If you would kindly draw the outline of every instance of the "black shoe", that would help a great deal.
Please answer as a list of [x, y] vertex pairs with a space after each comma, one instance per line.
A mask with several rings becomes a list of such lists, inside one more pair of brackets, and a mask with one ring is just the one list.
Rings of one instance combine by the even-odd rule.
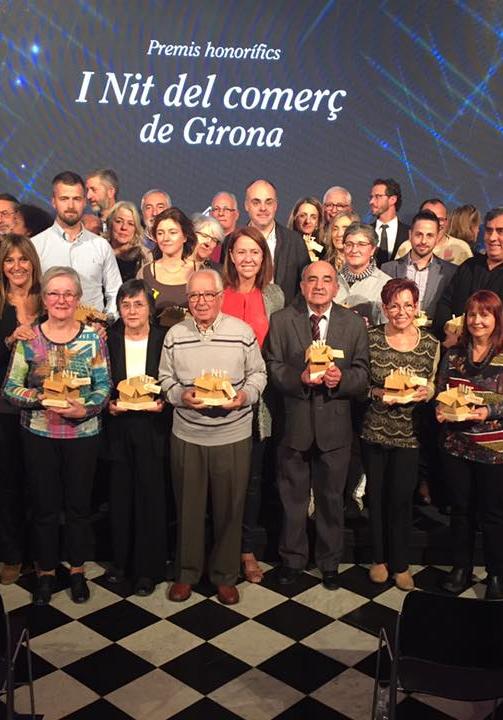
[[499, 600], [503, 599], [503, 576], [488, 575], [487, 580], [487, 584], [485, 596], [485, 599], [494, 600]]
[[71, 597], [74, 602], [80, 604], [89, 600], [90, 594], [84, 574], [80, 572], [76, 573], [70, 574], [70, 587]]
[[322, 583], [326, 590], [335, 590], [340, 588], [338, 571], [336, 570], [334, 571], [326, 571], [322, 573]]
[[282, 566], [279, 571], [278, 576], [278, 580], [279, 584], [283, 585], [287, 585], [292, 584], [298, 580], [302, 572], [301, 570], [296, 569], [285, 566]]
[[125, 580], [125, 574], [123, 570], [115, 567], [116, 566], [112, 566], [107, 569], [104, 575], [104, 578], [107, 583], [114, 584], [119, 584]]
[[136, 580], [134, 587], [134, 594], [139, 596], [144, 597], [151, 595], [154, 591], [155, 587], [155, 583], [151, 578], [145, 577], [141, 577]]
[[43, 606], [49, 604], [54, 588], [55, 580], [55, 576], [51, 575], [42, 575], [37, 577], [35, 589], [32, 597], [32, 601], [35, 606]]
[[453, 568], [444, 581], [440, 585], [442, 589], [454, 594], [458, 594], [472, 586], [472, 568]]

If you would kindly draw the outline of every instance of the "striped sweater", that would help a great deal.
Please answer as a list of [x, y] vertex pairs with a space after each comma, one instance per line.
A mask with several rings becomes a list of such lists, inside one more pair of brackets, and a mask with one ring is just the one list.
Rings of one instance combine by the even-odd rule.
[[[257, 340], [250, 326], [237, 318], [220, 313], [208, 331], [200, 331], [192, 317], [173, 326], [166, 335], [159, 368], [159, 380], [169, 402], [175, 406], [173, 421], [173, 432], [175, 436], [187, 442], [200, 445], [213, 446], [235, 443], [250, 436], [252, 428], [252, 405], [257, 402], [266, 385], [266, 369]], [[181, 398], [184, 391], [193, 386], [194, 379], [204, 371], [219, 369], [227, 374], [236, 392], [242, 390], [247, 394], [248, 404], [237, 410], [226, 410], [216, 406], [199, 410], [188, 408], [183, 404]]]

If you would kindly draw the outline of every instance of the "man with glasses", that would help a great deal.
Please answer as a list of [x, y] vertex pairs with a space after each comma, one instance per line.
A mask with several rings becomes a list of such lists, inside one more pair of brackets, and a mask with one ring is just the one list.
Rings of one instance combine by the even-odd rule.
[[[439, 224], [439, 229], [438, 238], [433, 252], [436, 257], [459, 266], [466, 260], [474, 255], [468, 243], [461, 239], [450, 235], [446, 232], [448, 224], [448, 211], [446, 205], [438, 198], [424, 200], [420, 207], [420, 211], [426, 210], [431, 212], [437, 217]], [[397, 260], [409, 252], [411, 248], [409, 240], [400, 246], [396, 255]]]
[[400, 245], [409, 239], [409, 226], [399, 220], [397, 214], [400, 209], [402, 201], [400, 184], [392, 178], [383, 179], [379, 178], [373, 182], [369, 198], [369, 205], [371, 213], [376, 219], [374, 225], [377, 234], [378, 244], [375, 255], [376, 264], [379, 268], [383, 263], [395, 258]]
[[[205, 522], [208, 489], [211, 494], [214, 532], [214, 543], [208, 562], [208, 578], [216, 586], [219, 602], [231, 605], [240, 601], [236, 585], [240, 566], [241, 532], [245, 498], [249, 476], [253, 409], [266, 385], [265, 365], [255, 335], [249, 325], [234, 317], [222, 313], [223, 289], [221, 276], [215, 270], [198, 270], [191, 275], [187, 287], [188, 304], [191, 316], [169, 330], [165, 340], [159, 370], [159, 380], [168, 400], [174, 407], [171, 447], [171, 471], [177, 511], [176, 582], [170, 587], [169, 600], [176, 602], [186, 601], [201, 578], [204, 566]], [[197, 398], [193, 380], [206, 371], [228, 378], [235, 392], [235, 397], [221, 406], [210, 407]]]
[[0, 235], [14, 232], [14, 228], [16, 223], [19, 206], [17, 199], [12, 195], [8, 193], [0, 193]]
[[323, 197], [324, 220], [326, 226], [334, 216], [339, 212], [352, 212], [352, 198], [350, 192], [345, 188], [338, 186], [331, 186], [325, 193]]
[[464, 311], [467, 299], [475, 292], [479, 290], [493, 290], [503, 301], [503, 207], [497, 207], [488, 211], [484, 219], [484, 238], [485, 254], [478, 254], [466, 260], [457, 270], [452, 282], [448, 284], [438, 305], [434, 325], [434, 331], [438, 338], [445, 338], [443, 347], [451, 347], [457, 343], [459, 335], [444, 330], [444, 324], [454, 316], [460, 316]]
[[[273, 259], [274, 271], [273, 282], [280, 286], [284, 293], [286, 306], [292, 301], [298, 292], [303, 268], [309, 263], [309, 258], [305, 243], [300, 234], [285, 227], [276, 221], [276, 216], [278, 205], [277, 189], [270, 181], [263, 179], [257, 179], [248, 185], [245, 192], [245, 208], [249, 216], [249, 224], [255, 227], [264, 235]], [[223, 252], [222, 260], [226, 257]]]
[[211, 215], [219, 222], [223, 229], [226, 236], [231, 234], [235, 230], [239, 216], [239, 211], [236, 196], [228, 191], [219, 191], [213, 198], [211, 202]]
[[370, 326], [386, 321], [382, 311], [381, 296], [381, 291], [390, 277], [377, 267], [375, 257], [377, 246], [377, 236], [373, 226], [355, 222], [346, 229], [343, 239], [344, 264], [338, 276], [339, 288], [334, 301], [355, 310], [364, 317]]
[[56, 211], [56, 219], [52, 226], [31, 238], [39, 256], [43, 272], [54, 266], [72, 267], [79, 274], [83, 292], [81, 303], [87, 305], [113, 316], [116, 316], [116, 296], [122, 281], [114, 254], [108, 241], [86, 229], [81, 222], [86, 203], [84, 182], [77, 173], [66, 171], [54, 176], [52, 183], [52, 204]]

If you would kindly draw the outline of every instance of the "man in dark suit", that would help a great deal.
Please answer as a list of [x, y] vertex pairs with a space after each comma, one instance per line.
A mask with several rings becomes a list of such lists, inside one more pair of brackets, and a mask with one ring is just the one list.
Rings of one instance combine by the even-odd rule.
[[411, 251], [398, 260], [393, 260], [383, 264], [380, 269], [392, 278], [408, 278], [416, 282], [420, 291], [420, 309], [425, 312], [431, 321], [435, 316], [436, 307], [445, 289], [455, 274], [457, 266], [435, 256], [433, 252], [440, 236], [440, 227], [438, 218], [434, 213], [428, 210], [423, 210], [416, 214], [412, 221], [410, 231]]
[[[305, 243], [299, 233], [288, 229], [277, 222], [275, 218], [278, 206], [277, 190], [271, 182], [259, 178], [248, 185], [245, 192], [245, 208], [249, 216], [250, 224], [260, 230], [266, 239], [273, 258], [274, 268], [274, 283], [280, 286], [285, 296], [285, 304], [289, 304], [294, 298], [298, 291], [302, 270], [309, 262], [309, 258]], [[226, 245], [224, 240], [224, 246], [222, 250], [222, 262], [225, 257]]]
[[378, 246], [375, 256], [376, 262], [379, 268], [384, 263], [395, 258], [399, 246], [408, 239], [409, 226], [399, 220], [397, 214], [402, 204], [401, 189], [399, 183], [392, 178], [383, 179], [378, 177], [373, 183], [369, 198], [369, 204], [371, 212], [376, 219], [374, 223], [379, 240]]
[[[305, 268], [301, 283], [302, 295], [290, 306], [272, 315], [265, 353], [272, 383], [281, 395], [285, 407], [276, 417], [280, 419], [278, 457], [278, 487], [283, 509], [283, 523], [279, 549], [283, 564], [279, 578], [280, 584], [294, 583], [308, 562], [307, 512], [312, 487], [316, 506], [316, 562], [323, 575], [323, 584], [328, 589], [336, 589], [338, 585], [338, 564], [342, 558], [343, 536], [343, 498], [352, 438], [350, 399], [365, 395], [369, 383], [368, 339], [364, 321], [355, 313], [332, 302], [338, 288], [335, 269], [326, 261], [316, 261]], [[315, 339], [323, 341], [336, 351], [336, 359], [323, 375], [312, 379], [305, 362], [305, 351]]]

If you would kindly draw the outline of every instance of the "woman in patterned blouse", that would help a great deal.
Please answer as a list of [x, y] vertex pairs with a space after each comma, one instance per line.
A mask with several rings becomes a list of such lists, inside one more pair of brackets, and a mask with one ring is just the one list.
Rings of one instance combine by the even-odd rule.
[[[385, 583], [392, 574], [397, 588], [410, 591], [414, 586], [407, 559], [412, 512], [412, 502], [417, 478], [421, 418], [425, 403], [434, 395], [434, 379], [439, 356], [439, 342], [422, 328], [415, 327], [414, 319], [418, 310], [419, 292], [417, 285], [412, 280], [397, 278], [388, 281], [381, 291], [382, 306], [389, 323], [369, 329], [369, 340], [371, 383], [371, 401], [364, 417], [362, 432], [362, 453], [367, 479], [373, 559], [369, 574], [372, 582]], [[386, 376], [400, 368], [426, 380], [426, 385], [417, 387], [412, 398], [403, 404], [385, 396], [384, 385]]]
[[[65, 512], [67, 553], [70, 564], [70, 587], [72, 599], [79, 604], [89, 599], [89, 593], [84, 574], [84, 561], [89, 558], [92, 548], [92, 532], [90, 520], [90, 505], [100, 429], [100, 414], [107, 400], [110, 386], [106, 345], [94, 329], [75, 320], [74, 315], [82, 293], [79, 276], [71, 267], [53, 267], [46, 272], [41, 283], [42, 300], [47, 311], [47, 320], [34, 327], [32, 339], [18, 341], [13, 352], [4, 388], [6, 398], [21, 409], [21, 423], [31, 502], [34, 558], [37, 563], [37, 581], [33, 596], [34, 605], [46, 605], [50, 600], [55, 584], [55, 570], [59, 560], [59, 528], [61, 512]], [[63, 372], [77, 383], [79, 397], [69, 396], [65, 406], [44, 406], [44, 381], [51, 379], [57, 392]]]
[[439, 391], [462, 384], [481, 397], [483, 404], [473, 407], [468, 418], [461, 422], [447, 422], [441, 406], [437, 406], [437, 419], [442, 425], [441, 443], [446, 482], [451, 508], [451, 534], [453, 543], [454, 567], [442, 585], [443, 589], [453, 593], [461, 592], [471, 585], [476, 522], [477, 514], [482, 533], [485, 558], [488, 575], [486, 599], [503, 599], [503, 304], [498, 295], [488, 290], [481, 290], [471, 295], [466, 304], [464, 325], [458, 345], [447, 352], [442, 360], [438, 382]]

